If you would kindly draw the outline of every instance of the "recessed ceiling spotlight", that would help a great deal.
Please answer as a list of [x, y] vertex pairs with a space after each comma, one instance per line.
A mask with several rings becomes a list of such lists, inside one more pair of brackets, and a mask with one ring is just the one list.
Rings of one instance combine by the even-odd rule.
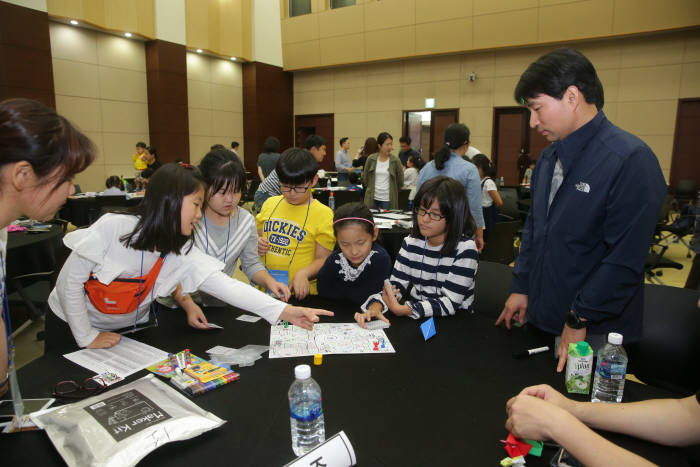
[[132, 37], [132, 34], [129, 32], [127, 32], [123, 35], [126, 35], [124, 36], [128, 38]]
[[231, 57], [230, 60], [235, 61], [237, 60], [236, 57]]
[[70, 20], [70, 24], [74, 25], [78, 25], [79, 24], [77, 20]]
[[196, 52], [201, 54], [203, 51], [202, 49], [196, 49]]

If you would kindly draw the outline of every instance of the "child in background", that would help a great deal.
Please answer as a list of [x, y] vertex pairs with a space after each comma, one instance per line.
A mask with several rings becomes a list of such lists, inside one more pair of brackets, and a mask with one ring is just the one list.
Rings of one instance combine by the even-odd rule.
[[378, 229], [374, 224], [372, 213], [363, 203], [356, 202], [342, 205], [335, 210], [333, 227], [339, 248], [328, 257], [318, 274], [318, 291], [321, 296], [342, 300], [347, 300], [360, 305], [365, 302], [370, 295], [380, 292], [392, 269], [391, 258], [383, 247], [375, 243], [378, 235]]
[[140, 172], [147, 168], [148, 164], [142, 156], [147, 146], [144, 142], [136, 142], [136, 153], [132, 155], [132, 159], [134, 168], [139, 172]]
[[282, 319], [309, 329], [318, 319], [317, 315], [331, 312], [290, 306], [222, 273], [223, 263], [203, 253], [193, 245], [193, 229], [201, 214], [205, 184], [197, 170], [172, 163], [164, 166], [153, 175], [141, 204], [122, 214], [106, 214], [88, 228], [71, 232], [64, 237], [64, 243], [73, 250], [60, 272], [56, 285], [49, 298], [50, 312], [46, 318], [47, 338], [46, 345], [50, 352], [65, 351], [75, 347], [108, 348], [118, 344], [122, 335], [111, 331], [148, 323], [150, 306], [156, 297], [168, 297], [180, 283], [185, 294], [201, 290], [231, 305], [259, 315], [272, 324]]
[[264, 203], [256, 219], [258, 231], [258, 251], [271, 276], [277, 281], [287, 285], [298, 299], [304, 299], [308, 294], [317, 295], [316, 276], [334, 247], [335, 239], [333, 232], [333, 211], [312, 197], [312, 188], [318, 181], [318, 161], [310, 151], [297, 148], [290, 148], [283, 153], [277, 163], [275, 171], [278, 177], [282, 195], [269, 197]]
[[[474, 225], [464, 187], [460, 182], [445, 176], [437, 176], [422, 184], [415, 198], [416, 207], [413, 216], [413, 232], [404, 241], [397, 257], [391, 277], [381, 292], [370, 297], [362, 306], [364, 313], [355, 313], [355, 319], [362, 327], [374, 317], [388, 322], [383, 313], [388, 309], [398, 316], [410, 316], [415, 319], [433, 316], [441, 317], [454, 315], [460, 310], [472, 311], [474, 296], [474, 280], [478, 265], [478, 253], [473, 239]], [[411, 292], [404, 305], [399, 302], [406, 294], [409, 284], [413, 284]]]
[[533, 173], [536, 162], [535, 160], [531, 160], [527, 169], [525, 170], [523, 179], [521, 183], [523, 185], [529, 186], [531, 183], [532, 173]]
[[409, 157], [407, 160], [407, 167], [404, 172], [404, 184], [403, 188], [411, 190], [408, 199], [408, 206], [409, 210], [413, 210], [413, 202], [415, 195], [419, 171], [425, 164], [422, 158], [414, 155]]
[[347, 190], [352, 191], [358, 191], [362, 194], [363, 190], [362, 186], [358, 184], [360, 183], [361, 174], [356, 172], [352, 172], [348, 174], [348, 177], [350, 184], [347, 188]]
[[493, 179], [494, 173], [494, 169], [486, 155], [482, 154], [475, 154], [471, 161], [477, 167], [481, 181], [482, 195], [482, 207], [485, 224], [484, 241], [488, 238], [490, 231], [498, 221], [499, 218], [498, 209], [504, 204], [498, 192], [497, 187]]
[[106, 187], [102, 194], [104, 196], [117, 196], [126, 194], [124, 190], [124, 185], [119, 176], [113, 175], [108, 177], [105, 183]]

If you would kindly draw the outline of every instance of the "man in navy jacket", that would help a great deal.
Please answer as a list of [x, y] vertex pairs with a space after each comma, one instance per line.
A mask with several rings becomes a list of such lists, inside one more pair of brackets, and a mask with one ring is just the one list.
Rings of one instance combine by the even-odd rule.
[[515, 90], [515, 100], [530, 109], [530, 126], [537, 129], [552, 144], [544, 150], [534, 170], [531, 183], [532, 203], [523, 231], [521, 251], [514, 268], [510, 295], [496, 324], [504, 322], [509, 329], [513, 318], [523, 324], [526, 320], [546, 333], [562, 336], [558, 350], [559, 360], [557, 370], [561, 371], [566, 361], [569, 343], [584, 340], [587, 334], [622, 333], [626, 344], [638, 341], [642, 332], [644, 264], [667, 187], [656, 156], [644, 142], [612, 124], [603, 114], [604, 92], [594, 67], [584, 55], [574, 49], [559, 49], [541, 57], [523, 73]]

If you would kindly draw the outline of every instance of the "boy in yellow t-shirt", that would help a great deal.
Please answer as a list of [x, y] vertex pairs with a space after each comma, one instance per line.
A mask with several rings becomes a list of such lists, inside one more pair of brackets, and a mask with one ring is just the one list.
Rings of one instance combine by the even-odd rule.
[[287, 284], [297, 298], [302, 299], [310, 294], [317, 295], [316, 276], [335, 245], [335, 238], [333, 230], [333, 211], [312, 197], [312, 188], [317, 182], [318, 163], [309, 151], [297, 148], [290, 148], [283, 153], [277, 162], [276, 171], [280, 181], [281, 196], [274, 196], [267, 199], [256, 218], [258, 233], [258, 249], [263, 263], [275, 280]]
[[148, 165], [146, 161], [141, 158], [147, 145], [143, 142], [136, 142], [136, 153], [132, 157], [133, 165], [135, 169], [139, 171], [143, 171]]

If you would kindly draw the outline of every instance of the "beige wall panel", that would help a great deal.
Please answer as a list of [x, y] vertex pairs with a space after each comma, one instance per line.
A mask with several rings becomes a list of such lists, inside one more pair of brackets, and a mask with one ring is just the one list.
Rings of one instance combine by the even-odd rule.
[[[367, 117], [367, 135], [376, 138], [380, 132], [387, 131], [395, 138], [394, 144], [396, 148], [398, 147], [398, 139], [401, 135], [402, 113], [399, 111], [384, 111], [380, 112], [368, 112]], [[395, 149], [392, 152], [397, 155], [399, 149]]]
[[101, 100], [102, 122], [103, 131], [108, 131], [122, 133], [136, 133], [148, 128], [148, 108], [146, 103], [123, 102], [117, 101], [109, 101]]
[[87, 191], [96, 192], [103, 191], [105, 187], [104, 183], [106, 179], [105, 165], [101, 163], [94, 163], [86, 168], [86, 170], [76, 175], [73, 181], [74, 184], [79, 184], [83, 192], [89, 192]]
[[585, 55], [593, 64], [597, 71], [612, 69], [617, 69], [620, 67], [622, 51], [622, 46], [618, 40], [613, 42], [596, 42], [588, 44], [584, 43], [576, 45], [576, 49]]
[[337, 36], [349, 36], [364, 32], [364, 5], [358, 5], [354, 7], [347, 7], [335, 9], [329, 9], [323, 12], [318, 15], [319, 29], [319, 34], [321, 38], [325, 38]]
[[348, 112], [367, 112], [367, 87], [362, 88], [353, 88], [335, 89], [333, 101], [335, 111]]
[[638, 68], [626, 68], [620, 70], [620, 86], [618, 98], [618, 102], [635, 101], [645, 101], [649, 100], [653, 101], [661, 99], [677, 99], [679, 95], [679, 87], [681, 76], [681, 65], [669, 65], [665, 66], [658, 66]]
[[190, 136], [196, 135], [197, 136], [208, 136], [211, 134], [212, 124], [212, 109], [200, 109], [188, 108], [188, 112], [189, 132]]
[[685, 48], [684, 52], [683, 57], [684, 62], [700, 61], [700, 32], [695, 31], [692, 35], [685, 38]]
[[188, 80], [196, 80], [208, 82], [211, 82], [211, 68], [209, 59], [207, 57], [194, 53], [187, 53], [186, 61], [187, 63], [187, 76]]
[[415, 26], [410, 26], [391, 29], [385, 29], [369, 31], [365, 32], [365, 53], [367, 60], [375, 60], [411, 56], [415, 54]]
[[416, 21], [415, 0], [384, 0], [367, 3], [364, 7], [364, 23], [366, 32], [405, 26], [414, 25]]
[[604, 99], [606, 103], [616, 101], [618, 100], [620, 77], [620, 70], [597, 70], [598, 76], [603, 86], [604, 92]]
[[212, 105], [212, 109], [219, 110], [242, 112], [242, 88], [238, 87], [221, 85], [215, 84], [211, 84]]
[[[334, 134], [337, 138], [341, 135], [364, 135], [368, 135], [367, 126], [367, 113], [345, 113], [341, 110], [336, 109], [334, 116], [334, 121], [335, 129]], [[364, 143], [364, 139], [361, 141], [355, 140], [351, 140], [351, 148], [356, 148]], [[351, 151], [350, 154], [355, 155]]]
[[435, 105], [436, 108], [445, 108], [450, 106], [444, 102], [438, 101], [436, 97], [436, 82], [423, 82], [419, 83], [410, 83], [402, 85], [402, 110], [416, 110], [425, 108], [425, 98], [436, 98]]
[[[469, 128], [471, 133], [470, 139], [472, 140], [477, 136], [491, 137], [492, 131], [492, 127], [493, 111], [491, 107], [480, 107], [476, 108], [468, 107], [461, 107], [459, 114], [459, 120]], [[485, 148], [481, 148], [479, 149], [486, 150]]]
[[461, 56], [461, 69], [460, 78], [465, 79], [472, 72], [477, 72], [477, 79], [484, 78], [490, 78], [495, 76], [495, 58], [496, 54], [493, 52], [485, 52], [481, 53], [469, 54]]
[[209, 82], [187, 79], [188, 106], [192, 108], [208, 109], [212, 108], [211, 87]]
[[309, 14], [286, 19], [281, 23], [282, 31], [283, 44], [310, 41], [319, 39], [319, 15]]
[[538, 0], [473, 0], [473, 15], [481, 15], [511, 11], [538, 7]]
[[87, 30], [56, 23], [51, 23], [50, 32], [51, 54], [54, 59], [58, 58], [94, 64], [98, 63], [97, 56], [97, 48], [96, 33]]
[[351, 35], [325, 38], [320, 41], [320, 59], [322, 65], [331, 65], [358, 62], [364, 61], [365, 57], [365, 41], [364, 34], [355, 34]]
[[201, 136], [190, 134], [189, 140], [190, 144], [190, 159], [191, 163], [197, 165], [205, 155], [209, 152], [211, 146], [209, 136]]
[[[359, 87], [365, 87], [367, 84], [367, 67], [362, 65], [358, 66], [352, 66], [340, 68], [334, 71], [333, 76], [333, 87], [337, 89]], [[293, 82], [296, 90], [296, 74]]]
[[104, 67], [99, 67], [100, 93], [102, 99], [147, 103], [147, 88], [146, 73], [142, 72]]
[[105, 154], [103, 134], [104, 133], [91, 131], [90, 132], [86, 131], [82, 133], [84, 133], [95, 145], [97, 150], [95, 161], [96, 163], [105, 164]]
[[525, 49], [499, 51], [495, 53], [495, 76], [520, 76], [530, 64], [537, 60], [541, 56], [557, 48], [556, 46], [552, 47], [533, 47]]
[[156, 39], [155, 24], [155, 2], [152, 0], [147, 1], [139, 0], [132, 0], [132, 4], [131, 8], [135, 8], [137, 11], [137, 29], [141, 34], [153, 39]]
[[404, 77], [404, 64], [400, 61], [393, 62], [370, 64], [367, 67], [367, 86], [394, 85], [403, 83]]
[[474, 48], [480, 49], [484, 48], [499, 47], [526, 44], [533, 44], [537, 42], [537, 33], [538, 9], [530, 9], [518, 11], [485, 15], [474, 17], [473, 27], [474, 35]]
[[326, 90], [322, 91], [312, 91], [296, 94], [294, 101], [294, 113], [298, 115], [308, 114], [329, 113], [333, 113], [333, 90]]
[[519, 76], [512, 76], [508, 77], [501, 77], [494, 80], [493, 106], [512, 106], [517, 105], [513, 96], [515, 87], [519, 80]]
[[210, 68], [211, 72], [211, 82], [217, 84], [242, 87], [242, 65], [233, 61], [220, 59], [211, 60]]
[[460, 105], [460, 81], [456, 80], [451, 81], [439, 81], [435, 83], [435, 92], [434, 96], [436, 100], [436, 107], [441, 108], [458, 108]]
[[700, 3], [696, 0], [673, 0], [662, 2], [655, 0], [615, 0], [613, 32], [617, 34], [631, 33], [641, 31], [650, 31], [671, 28], [697, 25], [700, 20]]
[[142, 42], [131, 40], [121, 37], [104, 34], [97, 34], [97, 48], [98, 60], [100, 65], [137, 71], [146, 72], [145, 48]]
[[667, 179], [669, 174], [672, 157], [674, 135], [646, 135], [639, 136], [652, 150], [656, 155]]
[[472, 0], [415, 0], [415, 7], [416, 23], [443, 21], [444, 20], [452, 20], [458, 17], [468, 17], [472, 16], [473, 3]]
[[612, 20], [613, 2], [609, 0], [590, 0], [588, 1], [542, 7], [539, 10], [539, 40], [543, 42], [566, 40], [610, 35], [612, 31]]
[[286, 64], [294, 64], [293, 68], [306, 68], [318, 66], [321, 64], [320, 57], [320, 40], [311, 40], [313, 41], [295, 43], [283, 44], [283, 62]]
[[682, 64], [681, 81], [679, 96], [681, 98], [700, 97], [700, 62], [696, 62], [692, 63]]
[[211, 131], [212, 135], [228, 135], [219, 142], [228, 147], [230, 144], [231, 137], [230, 135], [242, 133], [242, 128], [238, 128], [241, 122], [241, 117], [237, 118], [237, 114], [240, 115], [240, 112], [219, 111], [212, 111], [212, 127]]
[[120, 31], [127, 31], [134, 32], [138, 30], [138, 13], [137, 6], [133, 0], [103, 0], [105, 21], [104, 24], [108, 29]]
[[622, 128], [636, 135], [672, 135], [675, 129], [675, 125], [677, 108], [677, 100], [667, 100], [669, 101], [638, 102], [618, 103], [617, 121], [616, 124]]
[[100, 105], [100, 100], [85, 98], [56, 95], [56, 106], [57, 112], [67, 118], [83, 131], [102, 132], [102, 119]]
[[604, 113], [608, 119], [612, 122], [617, 125], [618, 123], [617, 119], [618, 111], [618, 102], [610, 102], [606, 101], [603, 108]]
[[333, 79], [336, 72], [329, 70], [319, 70], [317, 71], [299, 72], [294, 74], [294, 92], [300, 92], [324, 90], [328, 90], [333, 89]]
[[130, 166], [130, 170], [124, 173], [125, 176], [135, 171], [132, 162], [131, 157], [135, 152], [135, 145], [138, 141], [149, 142], [149, 135], [146, 133], [124, 133], [102, 132], [103, 152], [107, 164], [125, 164]]
[[432, 82], [437, 81], [448, 81], [460, 79], [460, 57], [453, 55], [449, 56], [408, 60], [404, 61], [404, 83]]
[[474, 136], [470, 138], [471, 140], [471, 145], [476, 148], [480, 150], [481, 152], [491, 158], [491, 150], [492, 140], [490, 136], [487, 137], [483, 136]]
[[420, 55], [468, 50], [472, 48], [473, 44], [472, 39], [472, 17], [467, 17], [444, 21], [418, 24], [415, 29], [416, 39], [416, 45], [415, 54]]
[[460, 96], [459, 107], [489, 107], [493, 105], [494, 85], [496, 78], [477, 78], [477, 80], [473, 82], [466, 80], [460, 80]]
[[[132, 164], [125, 163], [123, 164], [112, 164], [106, 163], [104, 167], [105, 173], [105, 179], [103, 182], [110, 176], [115, 175], [120, 176], [129, 177], [134, 175], [135, 171]], [[100, 189], [103, 190], [105, 189], [104, 183]], [[130, 157], [125, 159], [130, 160]]]
[[312, 13], [318, 13], [324, 11], [326, 8], [326, 0], [311, 0], [311, 3]]
[[56, 95], [76, 96], [81, 97], [98, 98], [100, 93], [98, 66], [91, 64], [59, 59], [53, 59], [52, 63], [53, 67], [54, 87]]
[[624, 41], [622, 46], [621, 67], [625, 68], [646, 66], [653, 65], [664, 65], [681, 63], [683, 59], [684, 42], [682, 36], [670, 35], [665, 37], [655, 37], [639, 38], [635, 40]]
[[371, 86], [367, 88], [367, 110], [370, 112], [378, 111], [401, 110], [403, 105], [402, 94], [402, 86]]
[[204, 48], [208, 48], [209, 44], [208, 25], [209, 27], [209, 11], [208, 4], [201, 1], [185, 0], [186, 29], [186, 35], [187, 45], [196, 44], [200, 47]]

